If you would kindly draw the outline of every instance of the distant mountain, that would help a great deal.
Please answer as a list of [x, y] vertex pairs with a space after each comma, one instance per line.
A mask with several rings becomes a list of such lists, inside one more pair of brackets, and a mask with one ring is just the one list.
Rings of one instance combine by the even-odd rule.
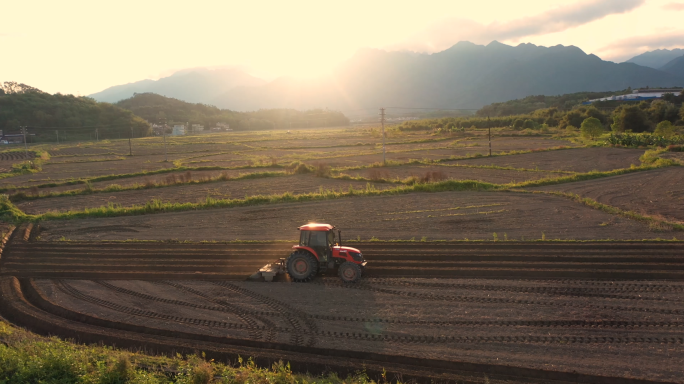
[[192, 103], [202, 103], [236, 111], [245, 111], [274, 108], [305, 110], [318, 108], [342, 111], [349, 116], [356, 116], [352, 111], [366, 111], [357, 114], [364, 115], [376, 114], [379, 107], [421, 107], [446, 109], [469, 108], [477, 109], [488, 104], [523, 98], [532, 95], [557, 95], [581, 92], [602, 92], [644, 87], [668, 87], [684, 85], [684, 72], [667, 72], [631, 63], [615, 63], [603, 60], [576, 47], [559, 45], [550, 47], [522, 44], [514, 47], [494, 41], [485, 46], [466, 42], [461, 42], [444, 51], [432, 54], [362, 49], [328, 76], [313, 80], [301, 80], [284, 77], [267, 82], [236, 70], [186, 70], [156, 81], [146, 81], [114, 87], [91, 96], [98, 100], [116, 101], [130, 96], [134, 93], [152, 92]]
[[242, 71], [235, 69], [216, 69], [196, 68], [179, 71], [170, 76], [155, 81], [151, 80], [144, 80], [132, 83], [110, 87], [102, 91], [88, 96], [98, 101], [115, 102], [132, 97], [134, 93], [145, 93], [150, 92], [194, 103], [206, 103], [230, 89], [239, 86], [262, 86], [266, 81], [252, 76]]
[[671, 50], [665, 49], [660, 49], [656, 50], [643, 53], [628, 60], [626, 62], [657, 69], [661, 68], [672, 60], [680, 56], [684, 55], [684, 49], [675, 49]]
[[462, 42], [444, 51], [432, 54], [417, 54], [410, 52], [389, 52], [372, 49], [364, 49], [338, 68], [332, 76], [316, 81], [299, 81], [287, 78], [281, 78], [260, 87], [235, 87], [210, 102], [220, 107], [236, 110], [252, 110], [262, 108], [287, 108], [306, 109], [320, 107], [341, 110], [348, 115], [354, 110], [388, 107], [479, 108], [487, 104], [521, 98], [531, 95], [556, 95], [580, 92], [599, 92], [642, 87], [658, 87], [684, 85], [684, 77], [631, 63], [618, 64], [602, 60], [594, 55], [588, 55], [575, 46], [542, 47], [531, 44], [523, 44], [513, 47], [495, 41], [486, 46]]
[[684, 56], [681, 56], [674, 59], [663, 66], [659, 69], [665, 72], [675, 75], [684, 76]]

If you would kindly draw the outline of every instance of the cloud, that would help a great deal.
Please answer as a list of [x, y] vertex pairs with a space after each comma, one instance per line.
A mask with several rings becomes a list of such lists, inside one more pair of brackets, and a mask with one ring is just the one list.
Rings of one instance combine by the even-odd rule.
[[664, 9], [674, 11], [680, 11], [684, 10], [684, 3], [679, 3], [673, 2], [663, 6]]
[[601, 53], [601, 57], [605, 57], [617, 62], [626, 60], [634, 56], [651, 50], [667, 48], [684, 48], [684, 30], [677, 30], [666, 34], [660, 33], [655, 35], [637, 36], [630, 37], [612, 42], [608, 45], [598, 50], [597, 53]]
[[434, 25], [403, 43], [399, 44], [393, 48], [413, 50], [423, 52], [434, 52], [443, 50], [462, 40], [466, 40], [477, 43], [487, 43], [493, 40], [510, 40], [529, 36], [533, 36], [559, 32], [598, 20], [610, 15], [626, 13], [644, 4], [646, 0], [590, 0], [571, 5], [556, 8], [540, 14], [507, 22], [495, 22], [488, 25], [481, 24], [468, 19], [451, 18]]

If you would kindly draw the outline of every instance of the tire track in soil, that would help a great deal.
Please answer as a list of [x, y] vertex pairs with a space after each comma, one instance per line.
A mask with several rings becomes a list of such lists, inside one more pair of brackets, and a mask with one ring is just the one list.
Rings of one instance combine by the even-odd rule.
[[[164, 284], [175, 288], [198, 296], [208, 301], [227, 309], [232, 313], [239, 317], [251, 325], [256, 325], [255, 320], [262, 322], [268, 330], [264, 341], [274, 341], [276, 336], [276, 324], [267, 319], [263, 316], [255, 313], [251, 313], [234, 304], [221, 300], [215, 299], [205, 293], [183, 285], [169, 281], [162, 281], [160, 282], [151, 282], [157, 284]], [[261, 338], [261, 334], [255, 338], [257, 339]]]
[[[542, 344], [645, 344], [669, 344], [680, 345], [684, 344], [684, 337], [649, 337], [573, 336], [438, 336], [394, 335], [386, 334], [382, 335], [359, 333], [321, 331], [317, 330], [310, 332], [318, 337], [374, 342], [380, 342], [404, 344], [442, 344], [446, 343], [459, 344], [488, 343], [519, 343]], [[229, 329], [251, 330], [256, 329], [265, 331], [266, 327], [200, 319], [175, 317], [154, 312], [140, 310], [116, 304], [84, 294], [62, 280], [53, 281], [59, 290], [70, 296], [127, 314], [157, 319], [168, 320], [202, 326]], [[297, 332], [297, 330], [277, 327], [276, 331], [284, 333]]]
[[[398, 319], [364, 318], [309, 314], [308, 317], [316, 320], [346, 322], [382, 323], [408, 325], [443, 326], [527, 327], [534, 327], [557, 328], [561, 327], [570, 328], [648, 328], [652, 327], [671, 328], [684, 327], [684, 322], [631, 321], [597, 321], [575, 320], [516, 320], [512, 321], [468, 320], [444, 321], [406, 321]], [[110, 285], [112, 290], [145, 299], [168, 304], [186, 306], [199, 309], [233, 313], [237, 315], [260, 317], [275, 317], [282, 318], [282, 314], [274, 312], [252, 311], [246, 310], [237, 305], [226, 302], [219, 308], [152, 296], [118, 287], [105, 283], [104, 287]], [[270, 320], [264, 319], [272, 324], [272, 326], [267, 325], [267, 329], [277, 328]], [[254, 326], [258, 325], [253, 322], [247, 325]], [[151, 282], [155, 284], [165, 284], [162, 282]], [[182, 289], [187, 287], [178, 284]], [[200, 292], [190, 288], [191, 291]], [[99, 281], [93, 281], [99, 284]], [[209, 296], [201, 292], [204, 295]]]
[[227, 282], [222, 281], [220, 282], [211, 282], [214, 284], [230, 290], [237, 293], [250, 297], [272, 308], [277, 312], [282, 312], [287, 320], [298, 332], [292, 334], [292, 342], [296, 345], [300, 345], [304, 343], [303, 336], [304, 332], [299, 321], [303, 322], [308, 329], [310, 336], [306, 346], [313, 347], [316, 343], [316, 339], [315, 335], [318, 331], [318, 327], [308, 314], [289, 305], [280, 301]]
[[684, 286], [679, 289], [666, 290], [664, 289], [642, 289], [636, 288], [632, 289], [618, 288], [591, 288], [569, 287], [526, 287], [501, 285], [469, 284], [461, 284], [408, 282], [385, 280], [374, 280], [361, 283], [363, 284], [406, 287], [447, 288], [500, 292], [531, 293], [577, 297], [591, 297], [617, 299], [632, 300], [645, 300], [675, 302], [683, 302], [684, 300], [658, 297], [626, 296], [619, 293], [649, 292], [647, 293], [677, 292], [684, 291]]
[[609, 305], [594, 305], [588, 304], [582, 305], [571, 303], [559, 303], [547, 301], [524, 300], [516, 299], [463, 296], [452, 296], [433, 294], [400, 291], [382, 288], [376, 288], [366, 285], [356, 285], [340, 283], [324, 282], [314, 282], [314, 283], [332, 287], [342, 287], [350, 289], [355, 289], [410, 298], [432, 301], [446, 301], [468, 303], [503, 304], [537, 305], [585, 308], [592, 308], [600, 310], [626, 311], [655, 313], [671, 315], [680, 315], [684, 314], [684, 310], [636, 307], [629, 307]]
[[[230, 307], [212, 300], [208, 300], [216, 304], [220, 305], [220, 308], [206, 306], [175, 300], [165, 299], [158, 297], [141, 293], [112, 285], [103, 281], [94, 280], [92, 281], [110, 290], [143, 299], [168, 304], [190, 307], [200, 309], [210, 310], [233, 314], [235, 315], [245, 324], [255, 328], [258, 324], [252, 319], [242, 313], [239, 313]], [[250, 331], [249, 337], [256, 340], [261, 339], [261, 333], [257, 331]]]

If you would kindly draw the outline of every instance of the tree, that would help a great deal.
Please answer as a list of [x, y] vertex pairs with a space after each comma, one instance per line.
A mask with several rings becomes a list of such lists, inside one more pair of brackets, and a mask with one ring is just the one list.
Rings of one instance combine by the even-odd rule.
[[594, 139], [602, 134], [604, 130], [602, 125], [599, 119], [593, 117], [589, 117], [584, 120], [581, 125], [580, 129], [583, 137], [588, 138]]
[[524, 128], [529, 129], [536, 129], [537, 127], [537, 123], [530, 119], [528, 119], [524, 121]]
[[667, 138], [668, 138], [672, 136], [676, 133], [675, 125], [674, 127], [671, 122], [666, 120], [659, 123], [658, 124], [654, 132], [657, 135], [663, 136]]
[[624, 106], [624, 105], [614, 111], [613, 118], [613, 123], [611, 127], [613, 131], [622, 132], [628, 131], [635, 132], [644, 132], [649, 130], [650, 126], [646, 113], [637, 105]]
[[517, 130], [518, 130], [522, 129], [524, 125], [524, 121], [521, 119], [516, 119], [513, 124], [513, 128]]

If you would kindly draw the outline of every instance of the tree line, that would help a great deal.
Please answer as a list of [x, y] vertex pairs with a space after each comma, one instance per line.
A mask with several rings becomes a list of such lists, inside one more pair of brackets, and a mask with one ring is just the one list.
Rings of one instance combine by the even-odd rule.
[[68, 130], [72, 136], [77, 137], [91, 134], [97, 126], [101, 136], [112, 138], [123, 133], [126, 138], [130, 131], [136, 136], [144, 136], [150, 134], [150, 125], [145, 121], [131, 112], [108, 103], [99, 103], [92, 99], [85, 97], [76, 97], [72, 95], [48, 94], [36, 88], [14, 82], [6, 82], [1, 86], [0, 97], [0, 128], [5, 133], [19, 133], [22, 127], [26, 126], [35, 142], [49, 136], [51, 140], [55, 135], [55, 131]]
[[400, 124], [397, 128], [401, 130], [426, 130], [430, 129], [450, 131], [461, 130], [468, 128], [484, 128], [507, 127], [520, 130], [527, 129], [540, 129], [544, 127], [556, 127], [562, 129], [580, 129], [584, 121], [588, 119], [594, 119], [599, 122], [601, 128], [618, 132], [654, 132], [658, 126], [673, 126], [684, 127], [684, 91], [679, 95], [666, 95], [661, 99], [647, 101], [633, 102], [625, 101], [617, 103], [595, 103], [591, 105], [575, 105], [571, 110], [564, 110], [557, 107], [541, 108], [525, 114], [508, 115], [489, 117], [479, 112], [473, 117], [450, 117], [409, 121]]

